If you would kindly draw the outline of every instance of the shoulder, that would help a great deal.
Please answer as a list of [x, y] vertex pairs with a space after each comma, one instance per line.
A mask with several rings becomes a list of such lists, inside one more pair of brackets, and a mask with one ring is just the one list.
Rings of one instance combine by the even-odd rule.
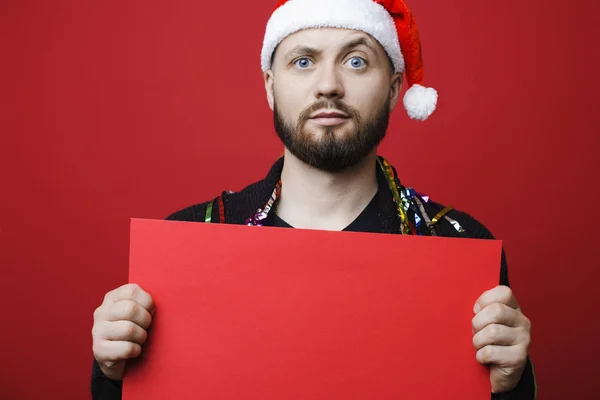
[[[452, 209], [445, 215], [449, 218], [441, 218], [434, 226], [437, 235], [444, 237], [451, 237], [494, 240], [495, 238], [488, 228], [471, 215], [463, 211]], [[510, 286], [505, 250], [503, 248], [501, 253], [499, 285]], [[445, 205], [430, 201], [424, 204], [424, 208], [431, 220], [439, 213], [446, 209]], [[455, 224], [451, 221], [455, 221], [462, 228], [462, 232], [456, 229]], [[422, 196], [418, 198], [422, 201]]]
[[495, 239], [490, 230], [481, 222], [472, 215], [467, 212], [450, 207], [449, 211], [445, 210], [449, 207], [445, 205], [431, 200], [423, 196], [417, 195], [419, 199], [422, 203], [429, 219], [432, 220], [437, 219], [434, 225], [436, 232], [439, 236], [457, 237], [483, 239]]
[[166, 220], [177, 221], [202, 222], [204, 222], [206, 218], [206, 211], [209, 204], [213, 203], [213, 201], [206, 201], [208, 202], [201, 203], [186, 207], [172, 213], [166, 217]]
[[269, 185], [263, 181], [258, 181], [247, 186], [239, 192], [225, 191], [211, 200], [196, 204], [177, 211], [169, 215], [166, 219], [176, 221], [201, 222], [206, 222], [208, 218], [214, 221], [219, 221], [220, 217], [224, 217], [226, 223], [233, 224], [241, 224], [260, 207], [264, 204], [270, 195]]

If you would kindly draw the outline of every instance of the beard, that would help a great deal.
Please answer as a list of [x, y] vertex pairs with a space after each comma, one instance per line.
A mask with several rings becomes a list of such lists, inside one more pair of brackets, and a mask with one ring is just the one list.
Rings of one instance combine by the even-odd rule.
[[[329, 172], [340, 172], [354, 166], [374, 150], [385, 137], [389, 121], [389, 102], [389, 98], [372, 119], [364, 120], [358, 111], [337, 99], [317, 102], [303, 111], [295, 124], [289, 122], [279, 113], [276, 100], [274, 106], [274, 123], [276, 132], [286, 148], [296, 157], [305, 163], [315, 168]], [[310, 129], [306, 125], [310, 119], [310, 115], [321, 109], [336, 109], [345, 113], [351, 117], [342, 124], [335, 126], [322, 126]]]

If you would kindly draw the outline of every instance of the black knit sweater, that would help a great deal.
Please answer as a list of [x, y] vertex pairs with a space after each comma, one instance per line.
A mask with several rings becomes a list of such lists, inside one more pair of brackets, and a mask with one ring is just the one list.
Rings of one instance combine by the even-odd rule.
[[[171, 214], [167, 219], [178, 221], [205, 222], [208, 204], [212, 205], [212, 221], [219, 221], [219, 216], [224, 215], [226, 224], [244, 224], [247, 218], [251, 216], [266, 204], [280, 178], [283, 165], [283, 157], [273, 165], [266, 178], [249, 186], [237, 193], [222, 192], [223, 210], [219, 209], [219, 201], [206, 202], [192, 206]], [[435, 227], [438, 236], [486, 239], [494, 239], [490, 231], [468, 214], [452, 209], [447, 215], [461, 224], [464, 229], [462, 233], [457, 231], [448, 221], [441, 219]], [[105, 377], [95, 360], [92, 367], [91, 392], [93, 400], [114, 400], [121, 399], [122, 387], [122, 381], [113, 381]], [[537, 391], [532, 363], [528, 360], [527, 366], [517, 387], [510, 392], [493, 394], [490, 397], [495, 400], [535, 400]], [[400, 223], [392, 196], [376, 196], [378, 210], [377, 215], [381, 233], [398, 233]], [[509, 286], [508, 273], [505, 254], [503, 250], [499, 274], [499, 284]], [[426, 212], [431, 218], [445, 208], [440, 204], [429, 201], [422, 202]], [[377, 167], [377, 177], [380, 189], [388, 185], [384, 174]]]

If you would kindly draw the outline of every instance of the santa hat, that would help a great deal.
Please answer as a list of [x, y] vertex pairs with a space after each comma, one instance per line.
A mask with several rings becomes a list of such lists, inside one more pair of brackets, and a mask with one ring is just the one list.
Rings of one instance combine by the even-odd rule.
[[416, 23], [404, 0], [280, 0], [267, 24], [261, 56], [261, 64], [263, 73], [271, 68], [271, 59], [277, 45], [288, 36], [300, 30], [312, 28], [342, 28], [362, 31], [369, 34], [382, 45], [392, 62], [396, 72], [405, 73], [409, 88], [404, 97], [404, 105], [410, 117], [419, 120], [426, 120], [436, 108], [437, 96], [436, 90], [422, 86], [423, 74], [423, 66], [420, 42]]

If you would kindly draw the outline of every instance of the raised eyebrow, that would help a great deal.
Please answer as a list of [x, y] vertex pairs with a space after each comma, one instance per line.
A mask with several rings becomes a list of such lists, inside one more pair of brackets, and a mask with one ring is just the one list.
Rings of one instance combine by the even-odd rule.
[[[285, 60], [289, 60], [302, 55], [318, 56], [322, 51], [308, 46], [298, 45], [288, 52], [284, 57]], [[368, 48], [373, 54], [377, 53], [371, 43], [364, 37], [360, 37], [347, 43], [342, 47], [341, 51], [346, 52], [355, 48], [359, 46], [363, 45]]]
[[365, 37], [361, 37], [356, 39], [349, 42], [342, 47], [341, 51], [343, 52], [347, 52], [357, 47], [362, 45], [366, 47], [374, 54], [376, 54], [376, 51], [372, 44]]
[[321, 51], [307, 46], [303, 46], [299, 45], [294, 48], [287, 53], [284, 58], [287, 60], [289, 60], [297, 56], [306, 55], [316, 56], [317, 55], [321, 53]]

